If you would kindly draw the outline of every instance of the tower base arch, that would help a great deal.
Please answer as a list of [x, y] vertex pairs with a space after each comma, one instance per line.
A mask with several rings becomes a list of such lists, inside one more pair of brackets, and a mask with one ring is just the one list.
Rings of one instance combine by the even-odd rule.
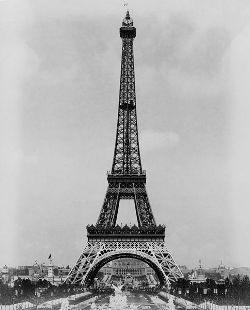
[[135, 258], [145, 262], [154, 269], [160, 281], [161, 285], [169, 286], [172, 281], [176, 281], [182, 274], [179, 268], [175, 262], [172, 256], [167, 249], [164, 242], [147, 242], [137, 241], [133, 242], [123, 241], [115, 241], [111, 242], [88, 242], [83, 252], [80, 256], [75, 266], [71, 270], [66, 280], [66, 283], [83, 285], [87, 286], [90, 285], [99, 269], [107, 263], [118, 258]]

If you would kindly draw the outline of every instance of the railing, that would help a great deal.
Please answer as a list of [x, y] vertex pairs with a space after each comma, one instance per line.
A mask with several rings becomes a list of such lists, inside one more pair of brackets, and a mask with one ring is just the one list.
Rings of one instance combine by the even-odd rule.
[[46, 300], [42, 300], [44, 299], [42, 297], [39, 301], [37, 300], [34, 302], [27, 301], [6, 305], [0, 304], [0, 310], [22, 310], [26, 309], [33, 310], [37, 309], [39, 310], [46, 309], [50, 309], [54, 310], [60, 308], [62, 303], [66, 298], [68, 299], [70, 303], [74, 304], [74, 302], [81, 302], [86, 300], [94, 296], [94, 294], [90, 292], [86, 291], [87, 292], [84, 292], [72, 295], [67, 295], [63, 297]]
[[107, 175], [118, 176], [128, 175], [129, 176], [145, 176], [146, 174], [146, 170], [142, 170], [142, 171], [141, 173], [137, 172], [139, 173], [131, 173], [127, 174], [123, 173], [112, 173], [111, 171], [107, 171]]
[[135, 225], [131, 227], [130, 227], [126, 225], [123, 227], [121, 227], [118, 225], [114, 227], [105, 227], [99, 226], [89, 225], [88, 224], [87, 229], [88, 234], [93, 235], [105, 234], [105, 235], [109, 234], [114, 235], [120, 234], [121, 235], [127, 234], [126, 235], [154, 235], [164, 235], [165, 233], [165, 227], [164, 225], [154, 226], [143, 227], [139, 227]]

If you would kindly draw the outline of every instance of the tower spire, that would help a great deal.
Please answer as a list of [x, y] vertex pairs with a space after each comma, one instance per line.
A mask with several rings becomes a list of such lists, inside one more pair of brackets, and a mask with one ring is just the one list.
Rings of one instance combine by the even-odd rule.
[[125, 18], [124, 18], [122, 22], [122, 26], [128, 27], [133, 26], [133, 21], [131, 17], [130, 16], [129, 10], [127, 9]]
[[128, 10], [122, 22], [122, 26], [120, 29], [120, 36], [122, 40], [121, 74], [120, 79], [119, 104], [116, 140], [114, 154], [112, 169], [112, 174], [138, 174], [142, 173], [141, 161], [140, 154], [138, 136], [136, 108], [135, 78], [134, 67], [133, 41], [136, 36], [136, 29], [133, 25], [133, 21]]

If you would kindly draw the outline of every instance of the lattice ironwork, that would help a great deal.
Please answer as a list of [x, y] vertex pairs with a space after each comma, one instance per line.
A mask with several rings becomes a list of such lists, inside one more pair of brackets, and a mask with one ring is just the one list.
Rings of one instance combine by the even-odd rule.
[[112, 169], [112, 174], [138, 174], [142, 173], [141, 161], [140, 156], [137, 125], [136, 104], [135, 81], [134, 66], [133, 43], [136, 33], [135, 29], [133, 26], [133, 22], [128, 13], [127, 13], [120, 31], [120, 35], [122, 39], [122, 48], [121, 71], [120, 81], [119, 104], [116, 141]]
[[146, 180], [146, 173], [142, 169], [139, 146], [136, 110], [135, 77], [134, 68], [133, 41], [136, 35], [136, 30], [130, 17], [128, 11], [120, 29], [120, 35], [122, 39], [122, 47], [121, 70], [119, 99], [118, 116], [116, 139], [113, 162], [111, 171], [108, 175], [108, 180], [109, 184], [100, 214], [96, 224], [105, 227], [115, 227], [120, 199], [130, 199], [134, 200], [137, 218], [139, 227], [156, 225], [149, 201], [145, 186]]
[[[108, 186], [100, 214], [96, 224], [87, 227], [88, 237], [88, 244], [79, 258], [76, 264], [70, 272], [66, 281], [75, 284], [89, 284], [94, 277], [97, 271], [107, 262], [120, 257], [132, 257], [140, 259], [148, 263], [156, 272], [162, 284], [167, 284], [183, 276], [164, 243], [165, 233], [165, 227], [160, 225], [157, 227], [149, 201], [146, 189], [146, 173], [142, 169], [139, 146], [136, 110], [136, 103], [133, 46], [133, 41], [136, 35], [136, 30], [128, 11], [120, 29], [120, 35], [122, 39], [122, 52], [120, 86], [117, 129], [113, 162], [111, 171], [108, 175]], [[128, 227], [126, 224], [124, 228], [116, 225], [116, 221], [119, 207], [119, 203], [121, 199], [134, 199], [138, 226]]]
[[142, 226], [155, 226], [156, 224], [149, 201], [145, 185], [144, 183], [134, 184], [136, 183], [127, 183], [119, 182], [118, 184], [114, 183], [109, 184], [105, 197], [103, 205], [98, 219], [97, 224], [104, 227], [115, 227], [118, 211], [120, 199], [133, 199], [135, 203], [136, 214], [139, 227]]
[[126, 242], [122, 241], [120, 242], [88, 242], [88, 243], [78, 260], [76, 265], [70, 272], [68, 276], [68, 281], [73, 284], [89, 284], [99, 269], [109, 261], [122, 257], [131, 257], [139, 259], [146, 262], [154, 269], [162, 285], [168, 285], [183, 275], [171, 255], [167, 249], [164, 242]]

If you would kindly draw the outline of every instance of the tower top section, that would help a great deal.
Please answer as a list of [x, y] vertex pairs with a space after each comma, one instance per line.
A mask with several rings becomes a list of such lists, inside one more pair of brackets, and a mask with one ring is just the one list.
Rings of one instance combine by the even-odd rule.
[[129, 11], [127, 11], [126, 15], [122, 22], [122, 27], [120, 29], [120, 36], [122, 39], [125, 38], [132, 38], [132, 39], [136, 37], [136, 29], [137, 28], [133, 27], [133, 20], [130, 16]]
[[126, 14], [125, 18], [123, 19], [122, 26], [129, 27], [133, 27], [133, 21], [131, 17], [130, 16], [129, 11], [127, 11]]

